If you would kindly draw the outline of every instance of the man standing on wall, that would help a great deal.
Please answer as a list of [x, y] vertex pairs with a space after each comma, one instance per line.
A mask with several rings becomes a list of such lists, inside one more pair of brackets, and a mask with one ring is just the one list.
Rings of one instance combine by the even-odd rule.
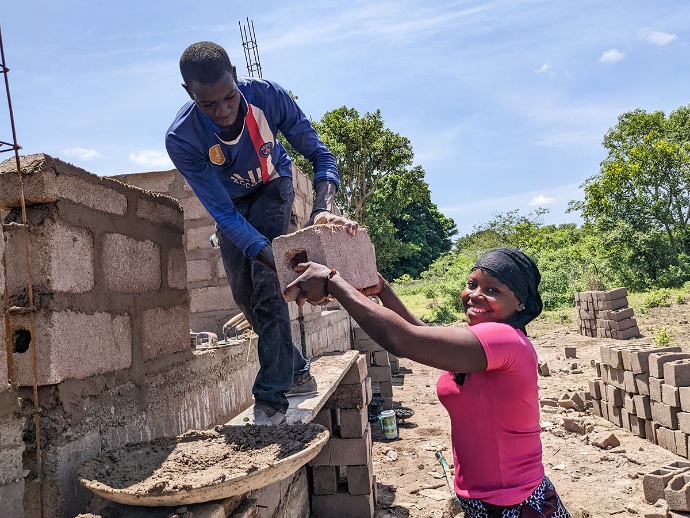
[[215, 221], [221, 254], [234, 299], [259, 337], [258, 351], [260, 366], [252, 391], [255, 399], [254, 414], [256, 424], [280, 424], [284, 422], [289, 396], [316, 393], [316, 380], [310, 375], [310, 365], [293, 342], [288, 312], [277, 277], [271, 242], [274, 238], [287, 232], [294, 196], [290, 158], [276, 137], [280, 131], [294, 148], [313, 163], [315, 199], [308, 226], [317, 222], [345, 225], [352, 236], [357, 230], [357, 223], [332, 214], [339, 177], [334, 158], [290, 95], [278, 84], [263, 79], [239, 78], [225, 50], [213, 42], [200, 42], [187, 47], [179, 61], [184, 86], [191, 99], [178, 113], [166, 134], [166, 148], [171, 159]]

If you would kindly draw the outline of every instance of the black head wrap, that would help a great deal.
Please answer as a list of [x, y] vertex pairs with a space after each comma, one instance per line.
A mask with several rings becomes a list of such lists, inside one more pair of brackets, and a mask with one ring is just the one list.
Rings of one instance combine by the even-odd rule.
[[525, 332], [525, 326], [540, 314], [543, 308], [543, 304], [538, 289], [541, 278], [538, 268], [532, 259], [522, 252], [507, 248], [497, 248], [484, 253], [480, 257], [472, 270], [480, 269], [495, 278], [511, 290], [519, 301], [525, 306], [524, 310], [515, 313], [506, 323]]

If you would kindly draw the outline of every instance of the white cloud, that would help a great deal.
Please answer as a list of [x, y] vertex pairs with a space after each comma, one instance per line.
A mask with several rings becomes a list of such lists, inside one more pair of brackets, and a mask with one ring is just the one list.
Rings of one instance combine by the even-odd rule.
[[139, 165], [147, 167], [170, 168], [174, 167], [167, 154], [167, 153], [157, 150], [148, 149], [150, 150], [143, 150], [136, 153], [133, 152], [129, 154], [129, 160]]
[[78, 147], [72, 148], [64, 149], [60, 152], [69, 157], [81, 160], [88, 160], [100, 157], [100, 153], [95, 150]]
[[624, 54], [617, 49], [610, 49], [604, 52], [603, 52], [598, 62], [605, 63], [614, 63], [619, 61], [624, 58]]
[[535, 70], [535, 73], [545, 73], [551, 70], [553, 67], [554, 66], [547, 62], [543, 64], [539, 69]]
[[677, 40], [677, 35], [670, 33], [659, 31], [653, 31], [646, 28], [641, 30], [641, 37], [645, 40], [655, 45], [660, 46], [665, 46], [670, 44]]
[[539, 207], [543, 207], [546, 205], [550, 205], [556, 203], [556, 198], [543, 195], [540, 195], [533, 198], [529, 201], [528, 206], [533, 207], [535, 206]]

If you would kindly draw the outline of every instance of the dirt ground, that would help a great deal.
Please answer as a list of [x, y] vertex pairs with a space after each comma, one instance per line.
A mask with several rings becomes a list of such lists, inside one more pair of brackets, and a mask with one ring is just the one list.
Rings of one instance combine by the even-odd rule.
[[[643, 500], [642, 474], [683, 458], [632, 434], [589, 412], [560, 409], [553, 414], [541, 409], [543, 458], [546, 471], [573, 517], [640, 517], [654, 509]], [[374, 469], [379, 490], [375, 518], [443, 518], [456, 516], [440, 463], [434, 456], [439, 449], [452, 468], [448, 415], [436, 398], [435, 387], [439, 371], [401, 358], [399, 375], [394, 378], [394, 401], [398, 405], [410, 408], [416, 413], [399, 427], [399, 439], [390, 441], [384, 439], [378, 423], [372, 423], [374, 442]], [[539, 378], [540, 398], [558, 398], [566, 392], [589, 390], [589, 380], [596, 377], [594, 362], [600, 360], [599, 347], [601, 343], [621, 343], [615, 340], [583, 337], [578, 333], [575, 309], [561, 313], [570, 317], [570, 323], [557, 322], [555, 318], [543, 318], [530, 324], [527, 329], [541, 361], [549, 365], [551, 376]], [[685, 304], [664, 308], [653, 308], [645, 314], [636, 314], [642, 337], [629, 342], [652, 344], [655, 331], [664, 327], [673, 339], [672, 345], [677, 345], [690, 353], [690, 305]], [[593, 426], [594, 431], [612, 431], [621, 443], [621, 447], [604, 450], [589, 444], [588, 436], [565, 431], [562, 418], [566, 417], [580, 417]], [[565, 346], [576, 346], [577, 358], [565, 358], [564, 351]]]

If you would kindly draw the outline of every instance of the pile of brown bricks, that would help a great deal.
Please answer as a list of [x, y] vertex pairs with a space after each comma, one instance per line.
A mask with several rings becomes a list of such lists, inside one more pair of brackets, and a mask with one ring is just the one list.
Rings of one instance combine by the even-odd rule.
[[398, 372], [399, 368], [399, 362], [398, 358], [391, 354], [380, 346], [361, 329], [353, 319], [352, 324], [353, 335], [352, 338], [352, 348], [357, 350], [365, 355], [368, 368], [369, 375], [371, 379], [373, 395], [384, 399], [384, 409], [393, 409], [392, 372]]
[[310, 471], [311, 516], [316, 518], [337, 516], [344, 518], [373, 517], [376, 498], [376, 480], [373, 472], [372, 453], [372, 440], [367, 408], [372, 399], [372, 380], [367, 375], [367, 363], [365, 354], [360, 356], [344, 376], [341, 382], [312, 422], [325, 426], [331, 433], [331, 437], [319, 454], [309, 463]]
[[578, 309], [579, 325], [580, 334], [591, 337], [602, 337], [626, 340], [640, 335], [633, 309], [628, 306], [627, 289], [622, 287], [606, 291], [575, 292], [575, 304]]
[[601, 362], [596, 365], [602, 377], [590, 380], [590, 392], [593, 397], [593, 412], [598, 415], [642, 438], [659, 445], [685, 458], [689, 458], [690, 414], [690, 353], [682, 353], [680, 347], [670, 347], [662, 348], [651, 345], [612, 345], [604, 344], [600, 346]]

